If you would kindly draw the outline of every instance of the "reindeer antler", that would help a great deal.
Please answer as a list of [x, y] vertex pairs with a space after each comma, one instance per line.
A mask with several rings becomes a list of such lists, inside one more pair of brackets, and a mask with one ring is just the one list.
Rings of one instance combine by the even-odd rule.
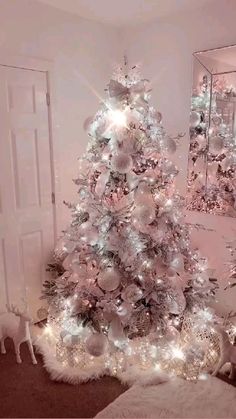
[[26, 297], [22, 297], [21, 299], [23, 303], [23, 310], [24, 312], [28, 311], [28, 303], [26, 299]]
[[18, 307], [12, 304], [10, 305], [8, 304], [6, 305], [9, 312], [11, 312], [17, 316], [20, 316], [22, 314], [21, 311], [17, 308]]

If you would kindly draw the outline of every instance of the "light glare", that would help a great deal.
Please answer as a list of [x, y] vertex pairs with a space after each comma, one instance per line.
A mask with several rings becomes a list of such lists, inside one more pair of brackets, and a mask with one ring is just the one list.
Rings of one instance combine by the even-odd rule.
[[126, 126], [126, 117], [125, 112], [123, 112], [119, 110], [110, 111], [110, 119], [112, 120], [113, 124], [117, 126], [122, 127]]

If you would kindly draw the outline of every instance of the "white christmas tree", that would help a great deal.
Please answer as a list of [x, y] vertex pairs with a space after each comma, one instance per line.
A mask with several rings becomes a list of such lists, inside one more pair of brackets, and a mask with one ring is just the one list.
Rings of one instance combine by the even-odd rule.
[[74, 181], [78, 189], [78, 199], [76, 204], [67, 204], [72, 210], [72, 222], [55, 248], [55, 259], [49, 268], [57, 274], [44, 284], [44, 295], [49, 303], [49, 315], [45, 335], [51, 352], [56, 360], [58, 370], [71, 367], [71, 374], [79, 380], [87, 379], [105, 373], [118, 376], [135, 366], [137, 370], [159, 368], [189, 378], [196, 378], [203, 368], [216, 361], [218, 354], [212, 339], [214, 315], [207, 305], [215, 293], [216, 283], [209, 278], [206, 260], [200, 256], [197, 250], [191, 250], [188, 229], [183, 220], [184, 199], [174, 190], [174, 179], [179, 171], [168, 157], [169, 153], [175, 152], [180, 136], [171, 139], [163, 130], [161, 114], [149, 105], [150, 85], [146, 79], [141, 79], [136, 65], [129, 72], [126, 65], [117, 70], [107, 89], [107, 97], [94, 117], [85, 120], [85, 128], [90, 138], [86, 154], [79, 161], [79, 175]]

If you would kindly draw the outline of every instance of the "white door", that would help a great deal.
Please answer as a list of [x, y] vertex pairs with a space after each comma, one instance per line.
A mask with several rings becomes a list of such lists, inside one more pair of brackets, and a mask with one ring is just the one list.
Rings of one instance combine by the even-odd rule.
[[37, 321], [37, 310], [43, 305], [39, 299], [43, 282], [45, 278], [45, 268], [54, 245], [54, 211], [52, 201], [53, 184], [49, 121], [49, 111], [47, 101], [47, 76], [45, 72], [36, 71], [0, 65], [0, 312], [4, 310], [6, 302], [22, 305], [21, 298], [26, 296], [31, 313]]

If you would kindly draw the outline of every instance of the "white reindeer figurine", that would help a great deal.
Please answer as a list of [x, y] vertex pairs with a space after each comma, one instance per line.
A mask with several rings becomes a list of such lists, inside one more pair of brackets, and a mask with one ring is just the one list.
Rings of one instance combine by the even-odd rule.
[[222, 329], [219, 329], [220, 337], [220, 358], [218, 363], [212, 375], [215, 376], [226, 363], [230, 363], [231, 365], [231, 370], [229, 378], [233, 379], [235, 374], [236, 360], [236, 346], [232, 344], [229, 340], [228, 334]]
[[5, 338], [9, 337], [13, 339], [16, 356], [17, 363], [21, 363], [20, 348], [21, 343], [27, 342], [33, 364], [37, 364], [37, 361], [35, 357], [29, 328], [29, 324], [32, 320], [26, 308], [21, 312], [16, 306], [12, 305], [11, 306], [7, 305], [8, 312], [0, 315], [0, 333], [1, 351], [2, 355], [6, 353], [4, 342]]

